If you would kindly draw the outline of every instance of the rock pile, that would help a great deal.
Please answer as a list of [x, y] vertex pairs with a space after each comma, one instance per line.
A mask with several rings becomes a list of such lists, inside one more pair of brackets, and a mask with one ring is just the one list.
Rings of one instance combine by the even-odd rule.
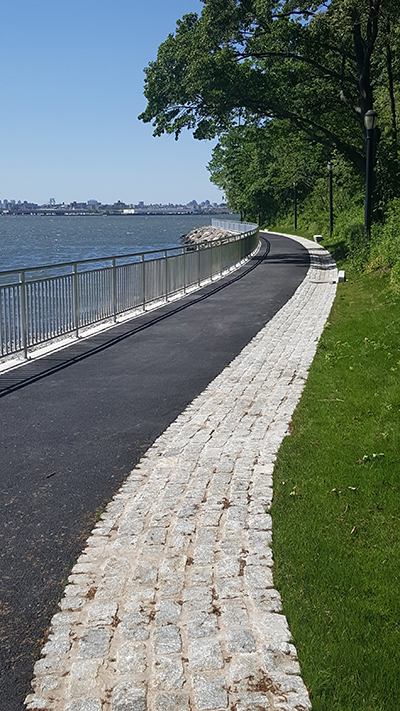
[[234, 232], [221, 228], [213, 227], [208, 225], [206, 226], [200, 227], [193, 230], [186, 235], [181, 236], [181, 242], [184, 244], [197, 244], [201, 242], [215, 241], [225, 239], [235, 233]]

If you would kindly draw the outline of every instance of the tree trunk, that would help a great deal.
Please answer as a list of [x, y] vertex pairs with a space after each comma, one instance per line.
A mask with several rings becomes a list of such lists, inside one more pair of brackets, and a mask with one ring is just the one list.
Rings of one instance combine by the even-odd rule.
[[388, 16], [386, 26], [386, 60], [388, 76], [390, 101], [391, 107], [392, 121], [393, 139], [394, 149], [396, 157], [398, 153], [397, 128], [396, 107], [394, 92], [393, 67], [392, 62], [392, 54], [390, 40], [391, 28], [390, 23], [390, 19]]
[[365, 113], [373, 108], [373, 94], [371, 82], [371, 58], [378, 32], [378, 23], [381, 0], [370, 0], [370, 7], [366, 31], [366, 39], [363, 38], [361, 32], [361, 17], [359, 13], [355, 11], [352, 18], [353, 24], [353, 37], [358, 74], [359, 92], [361, 116], [363, 124]]

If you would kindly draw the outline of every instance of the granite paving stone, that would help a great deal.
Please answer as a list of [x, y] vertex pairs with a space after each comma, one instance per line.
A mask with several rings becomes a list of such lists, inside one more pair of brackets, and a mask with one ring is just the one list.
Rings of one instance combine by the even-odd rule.
[[190, 701], [188, 695], [179, 694], [164, 694], [156, 697], [154, 709], [157, 711], [190, 711]]
[[189, 646], [189, 667], [191, 670], [202, 671], [210, 669], [221, 669], [224, 665], [224, 664], [220, 642], [214, 638], [202, 638], [190, 643]]
[[53, 618], [49, 637], [34, 668], [33, 691], [25, 700], [28, 711], [234, 711], [309, 711], [311, 705], [278, 591], [274, 590], [272, 544], [273, 524], [269, 511], [272, 500], [274, 464], [281, 441], [288, 434], [291, 417], [303, 390], [307, 374], [336, 293], [337, 269], [329, 254], [319, 244], [296, 238], [310, 253], [310, 269], [294, 295], [242, 351], [177, 418], [152, 445], [118, 491], [95, 528], [71, 573], [59, 611]]

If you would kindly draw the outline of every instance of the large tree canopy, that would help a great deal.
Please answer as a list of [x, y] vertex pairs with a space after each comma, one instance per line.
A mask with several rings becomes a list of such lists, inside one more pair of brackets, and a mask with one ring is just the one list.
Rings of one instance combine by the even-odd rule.
[[316, 143], [343, 154], [360, 170], [364, 170], [364, 137], [363, 118], [366, 111], [373, 108], [374, 95], [383, 85], [389, 94], [390, 129], [387, 136], [392, 157], [397, 151], [395, 84], [398, 73], [398, 0], [332, 0], [326, 3], [290, 0], [203, 0], [204, 7], [200, 16], [189, 14], [178, 21], [176, 31], [159, 47], [157, 59], [146, 68], [145, 93], [148, 104], [140, 119], [153, 123], [155, 135], [173, 132], [177, 138], [184, 127], [192, 129], [196, 138], [209, 138], [226, 133], [239, 122], [263, 127], [276, 118], [290, 121], [292, 128]]
[[229, 205], [249, 219], [264, 222], [267, 217], [270, 221], [280, 209], [284, 211], [292, 200], [294, 182], [296, 182], [299, 200], [303, 198], [312, 191], [321, 169], [326, 171], [327, 156], [324, 147], [312, 145], [301, 133], [292, 131], [288, 121], [273, 121], [266, 127], [261, 128], [254, 126], [236, 126], [223, 136], [213, 152], [213, 156], [208, 166], [212, 182], [224, 191]]

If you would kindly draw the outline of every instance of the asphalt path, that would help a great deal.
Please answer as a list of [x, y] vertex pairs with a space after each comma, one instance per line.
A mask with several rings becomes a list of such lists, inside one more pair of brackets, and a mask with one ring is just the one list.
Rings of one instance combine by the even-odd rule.
[[70, 569], [80, 553], [95, 520], [96, 510], [115, 494], [125, 477], [152, 443], [177, 416], [240, 351], [289, 299], [305, 276], [309, 263], [308, 252], [299, 244], [287, 238], [273, 235], [263, 240], [262, 251], [238, 272], [191, 295], [55, 354], [28, 364], [0, 376], [0, 711], [22, 711], [24, 697], [29, 692], [34, 661]]

